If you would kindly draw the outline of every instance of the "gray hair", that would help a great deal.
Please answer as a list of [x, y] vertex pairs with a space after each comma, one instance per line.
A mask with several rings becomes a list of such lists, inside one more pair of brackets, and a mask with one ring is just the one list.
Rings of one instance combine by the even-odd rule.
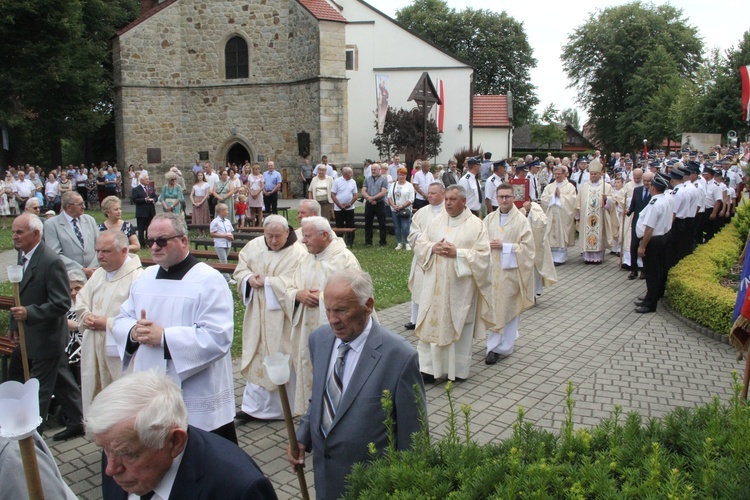
[[27, 213], [23, 213], [17, 217], [18, 221], [22, 217], [26, 217], [28, 221], [27, 227], [31, 231], [38, 231], [41, 237], [43, 234], [44, 224], [40, 217], [34, 214]]
[[117, 251], [121, 251], [129, 246], [129, 242], [128, 238], [126, 234], [119, 230], [109, 230], [99, 233], [99, 239], [103, 236], [112, 236], [114, 246]]
[[63, 193], [61, 199], [62, 206], [65, 207], [70, 204], [74, 204], [76, 198], [82, 198], [80, 194], [76, 191], [71, 190]]
[[263, 228], [272, 226], [276, 226], [280, 227], [285, 230], [289, 229], [288, 221], [282, 216], [275, 214], [273, 214], [266, 217], [263, 222]]
[[325, 233], [329, 235], [331, 239], [335, 238], [335, 234], [332, 229], [328, 220], [320, 216], [312, 216], [305, 218], [302, 222], [302, 226], [309, 225], [313, 226], [314, 229], [322, 233]]
[[464, 187], [460, 185], [456, 184], [454, 184], [449, 186], [445, 189], [446, 193], [448, 191], [457, 191], [459, 195], [462, 199], [466, 200], [466, 191]]
[[312, 212], [319, 215], [321, 211], [321, 208], [320, 203], [315, 200], [311, 199], [304, 199], [300, 201], [300, 205], [304, 205]]
[[134, 429], [140, 442], [151, 449], [159, 449], [163, 447], [170, 431], [176, 427], [187, 431], [188, 423], [188, 413], [180, 389], [167, 375], [153, 370], [149, 370], [125, 375], [108, 386], [99, 393], [89, 407], [85, 420], [86, 430], [92, 434], [97, 435], [107, 432], [113, 427], [129, 419], [134, 418]]
[[178, 176], [177, 175], [175, 172], [170, 171], [165, 174], [165, 178], [167, 181], [171, 181], [176, 180]]
[[120, 200], [117, 196], [111, 195], [103, 199], [101, 203], [101, 207], [102, 211], [106, 214], [115, 204], [121, 204]]
[[188, 233], [186, 221], [179, 215], [170, 212], [158, 213], [152, 220], [152, 222], [160, 220], [168, 220], [172, 225], [176, 236], [184, 236]]
[[141, 173], [138, 177], [139, 182], [141, 182], [145, 179], [148, 179], [148, 174], [146, 173]]
[[361, 305], [365, 305], [369, 298], [374, 298], [374, 290], [371, 276], [366, 272], [360, 269], [354, 268], [346, 268], [334, 272], [329, 275], [326, 281], [325, 287], [335, 282], [342, 282], [350, 285]]
[[445, 188], [442, 182], [438, 181], [434, 181], [428, 186], [428, 190], [430, 186], [431, 187], [435, 186], [438, 187], [440, 192], [444, 192], [445, 190]]
[[345, 173], [349, 173], [353, 174], [353, 172], [352, 168], [347, 166], [342, 168], [342, 174]]
[[87, 278], [85, 274], [82, 270], [78, 269], [74, 269], [67, 272], [69, 282], [75, 282], [79, 283], [86, 284]]

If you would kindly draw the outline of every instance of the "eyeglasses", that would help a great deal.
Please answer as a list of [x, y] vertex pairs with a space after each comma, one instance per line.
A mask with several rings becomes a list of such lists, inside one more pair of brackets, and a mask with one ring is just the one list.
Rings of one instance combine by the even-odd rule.
[[168, 245], [168, 241], [177, 238], [181, 237], [183, 235], [176, 235], [168, 237], [163, 237], [152, 239], [154, 238], [147, 238], [146, 243], [148, 247], [152, 247], [155, 243], [159, 248], [163, 248]]
[[511, 195], [497, 195], [497, 198], [501, 200], [510, 199], [514, 197]]

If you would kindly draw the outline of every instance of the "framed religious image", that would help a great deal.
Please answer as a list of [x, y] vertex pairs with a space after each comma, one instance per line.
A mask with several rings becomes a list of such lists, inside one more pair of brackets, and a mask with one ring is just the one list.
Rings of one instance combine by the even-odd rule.
[[509, 181], [512, 188], [514, 197], [514, 203], [517, 208], [521, 208], [525, 202], [530, 201], [530, 185], [528, 179], [515, 178]]

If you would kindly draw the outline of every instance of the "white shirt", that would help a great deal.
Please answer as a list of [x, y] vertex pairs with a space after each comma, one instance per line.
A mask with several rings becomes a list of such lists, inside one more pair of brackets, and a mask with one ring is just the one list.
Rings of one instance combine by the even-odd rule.
[[35, 190], [33, 183], [29, 179], [25, 179], [22, 181], [14, 181], [12, 188], [13, 192], [18, 194], [22, 198], [29, 198]]
[[690, 217], [691, 203], [690, 195], [685, 188], [683, 184], [680, 184], [673, 189], [671, 194], [672, 200], [672, 209], [676, 218], [683, 219]]
[[25, 271], [36, 249], [38, 248], [39, 244], [38, 244], [32, 248], [28, 253], [25, 253], [21, 256], [26, 258], [26, 260], [24, 264], [23, 265], [23, 271]]
[[[332, 194], [336, 196], [337, 201], [342, 205], [349, 204], [357, 195], [357, 187], [356, 182], [353, 178], [348, 180], [343, 177], [336, 178], [331, 189]], [[344, 210], [334, 203], [334, 210], [339, 211]], [[352, 206], [345, 210], [354, 210], [354, 204]]]
[[498, 207], [499, 205], [496, 198], [496, 192], [499, 185], [503, 182], [501, 178], [494, 173], [487, 179], [487, 181], [485, 184], [485, 194], [484, 198], [489, 199], [493, 207]]
[[[228, 219], [217, 216], [210, 224], [209, 233], [218, 233], [222, 234], [231, 233], [234, 231], [232, 224]], [[231, 248], [231, 243], [229, 239], [223, 238], [218, 238], [214, 237], [214, 246], [220, 248]]]
[[[178, 470], [184, 455], [185, 449], [174, 459], [172, 464], [155, 488], [151, 491], [155, 492], [151, 500], [168, 500], [175, 481]], [[126, 497], [130, 500], [140, 500], [142, 496], [131, 493]]]
[[[326, 164], [326, 175], [335, 179], [337, 176], [331, 165]], [[319, 164], [314, 167], [313, 172], [313, 176], [319, 175], [318, 174], [318, 172], [319, 168], [323, 166], [323, 164]]]
[[[412, 183], [414, 186], [418, 186], [420, 190], [426, 194], [428, 190], [430, 184], [435, 181], [433, 174], [429, 170], [426, 174], [420, 169], [414, 176]], [[417, 192], [415, 188], [416, 195], [416, 199], [421, 200], [427, 200], [424, 196], [420, 195], [418, 191]]]
[[664, 194], [660, 193], [652, 197], [650, 202], [646, 206], [640, 214], [636, 229], [636, 235], [640, 238], [644, 237], [646, 226], [653, 228], [652, 236], [661, 236], [667, 233], [671, 229], [672, 221], [672, 213], [671, 206], [667, 201]]
[[[372, 318], [370, 317], [362, 333], [355, 339], [349, 343], [350, 349], [346, 354], [344, 360], [342, 383], [342, 398], [348, 386], [361, 354], [364, 345], [372, 327]], [[342, 342], [338, 337], [334, 342], [333, 349], [329, 363], [326, 380], [331, 377], [338, 354], [338, 349]]]
[[206, 181], [209, 185], [211, 189], [220, 181], [220, 178], [216, 172], [212, 172], [211, 174], [206, 174], [208, 173], [204, 172], [205, 179]]
[[481, 209], [481, 204], [476, 177], [470, 172], [468, 172], [459, 179], [458, 184], [466, 189], [466, 206], [469, 210], [478, 211]]

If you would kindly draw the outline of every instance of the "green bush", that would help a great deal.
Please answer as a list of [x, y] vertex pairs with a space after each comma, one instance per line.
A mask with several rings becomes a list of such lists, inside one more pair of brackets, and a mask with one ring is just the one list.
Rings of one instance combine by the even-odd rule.
[[[735, 395], [727, 406], [717, 400], [693, 409], [676, 409], [661, 419], [644, 419], [635, 412], [624, 417], [617, 406], [612, 416], [591, 429], [573, 429], [572, 383], [568, 385], [567, 419], [559, 436], [525, 422], [522, 408], [511, 438], [494, 444], [477, 445], [467, 432], [461, 443], [449, 387], [450, 419], [446, 435], [437, 441], [417, 435], [412, 451], [388, 452], [369, 463], [356, 465], [351, 476], [346, 498], [381, 500], [385, 498], [407, 499], [422, 498], [438, 499], [537, 498], [651, 498], [658, 499], [719, 498], [736, 499], [750, 497], [746, 482], [750, 465], [750, 408], [739, 396], [740, 387], [735, 376]], [[468, 408], [462, 407], [466, 430], [470, 419]]]
[[[707, 243], [698, 246], [694, 252], [684, 258], [670, 270], [667, 281], [666, 290], [670, 305], [676, 312], [685, 317], [691, 319], [715, 332], [728, 335], [731, 327], [737, 292], [720, 285], [720, 281], [737, 261], [742, 250], [750, 221], [750, 209], [744, 207], [738, 210], [732, 224], [726, 226]], [[745, 237], [741, 236], [740, 231], [744, 231]]]

